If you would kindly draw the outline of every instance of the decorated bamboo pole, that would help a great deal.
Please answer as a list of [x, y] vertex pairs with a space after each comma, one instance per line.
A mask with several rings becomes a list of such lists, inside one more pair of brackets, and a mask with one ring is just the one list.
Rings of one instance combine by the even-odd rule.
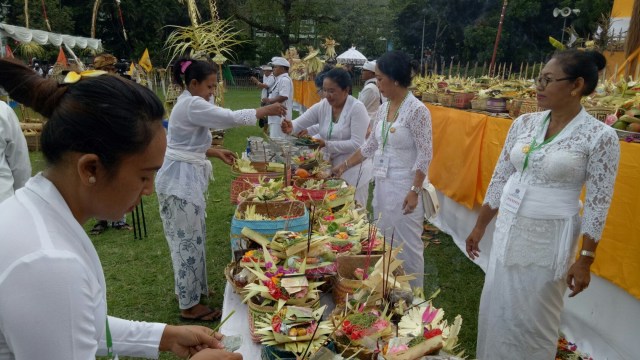
[[47, 13], [46, 8], [45, 0], [41, 0], [42, 9], [43, 11], [43, 15], [48, 31], [50, 32], [52, 31], [51, 28]]
[[29, 28], [29, 1], [27, 0], [25, 0], [24, 5], [25, 24], [25, 27], [28, 28]]
[[484, 76], [484, 74], [486, 66], [486, 60], [483, 64], [481, 75], [482, 76]]
[[460, 77], [461, 63], [459, 59], [457, 66], [457, 77]]
[[510, 63], [508, 75], [509, 78], [511, 78], [512, 72], [513, 63]]
[[477, 77], [477, 72], [478, 62], [476, 61], [474, 65], [473, 73], [473, 77]]
[[524, 79], [522, 77], [522, 71], [524, 67], [524, 63], [522, 61], [519, 69], [520, 76], [519, 74], [519, 78], [520, 80]]
[[529, 63], [527, 62], [525, 69], [525, 80], [528, 80], [528, 75]]
[[101, 1], [102, 0], [95, 0], [93, 7], [92, 14], [91, 36], [92, 38], [96, 38], [96, 24], [98, 11]]
[[465, 69], [464, 77], [466, 78], [468, 77], [469, 63], [468, 61], [467, 61]]

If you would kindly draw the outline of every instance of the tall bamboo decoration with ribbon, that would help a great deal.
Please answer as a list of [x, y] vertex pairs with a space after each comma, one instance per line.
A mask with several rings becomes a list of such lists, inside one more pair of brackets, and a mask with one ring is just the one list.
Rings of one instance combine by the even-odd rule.
[[211, 20], [214, 21], [218, 21], [219, 19], [217, 8], [217, 5], [215, 0], [209, 0], [209, 4], [211, 15]]
[[29, 1], [27, 0], [25, 0], [24, 7], [25, 23], [25, 27], [28, 28], [29, 28]]
[[91, 37], [96, 39], [96, 24], [99, 7], [101, 3], [101, 0], [95, 0], [94, 2], [92, 14], [91, 36]]

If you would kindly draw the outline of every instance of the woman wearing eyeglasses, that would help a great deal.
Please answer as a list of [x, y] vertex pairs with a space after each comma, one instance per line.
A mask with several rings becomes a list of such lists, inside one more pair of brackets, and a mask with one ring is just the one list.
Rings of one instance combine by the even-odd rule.
[[[340, 68], [334, 68], [325, 73], [322, 80], [323, 99], [298, 118], [292, 122], [287, 120], [283, 121], [282, 126], [283, 133], [296, 134], [306, 130], [310, 135], [315, 136], [330, 158], [333, 166], [340, 165], [356, 150], [364, 143], [369, 121], [366, 106], [349, 94], [352, 85], [351, 78], [347, 71]], [[367, 206], [369, 184], [372, 169], [371, 161], [366, 161], [340, 175], [348, 184], [356, 187], [355, 200], [363, 206]]]
[[[549, 110], [520, 116], [511, 126], [474, 229], [466, 240], [466, 250], [472, 260], [480, 256], [478, 247], [487, 225], [499, 211], [480, 304], [477, 347], [477, 359], [511, 359], [516, 354], [526, 354], [527, 359], [554, 359], [564, 295], [568, 287], [571, 298], [586, 289], [590, 281], [590, 267], [594, 260], [596, 247], [601, 236], [613, 192], [620, 151], [617, 137], [613, 129], [589, 115], [581, 105], [581, 98], [593, 92], [597, 84], [599, 71], [606, 66], [606, 59], [598, 52], [569, 50], [555, 54], [542, 70], [536, 82], [538, 105]], [[581, 207], [579, 198], [583, 186], [587, 187], [582, 219], [579, 214]], [[579, 257], [575, 258], [579, 235], [584, 237]]]

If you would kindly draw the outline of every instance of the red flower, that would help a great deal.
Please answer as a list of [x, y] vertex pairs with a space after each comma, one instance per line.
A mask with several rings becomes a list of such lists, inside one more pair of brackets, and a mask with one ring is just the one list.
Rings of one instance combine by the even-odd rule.
[[442, 335], [442, 330], [438, 328], [430, 330], [425, 330], [424, 335], [425, 339], [429, 339], [439, 335]]

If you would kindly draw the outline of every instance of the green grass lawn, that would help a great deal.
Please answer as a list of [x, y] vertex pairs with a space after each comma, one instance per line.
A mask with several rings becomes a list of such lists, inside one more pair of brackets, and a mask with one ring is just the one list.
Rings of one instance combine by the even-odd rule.
[[[110, 315], [137, 320], [179, 324], [179, 308], [173, 290], [173, 275], [168, 247], [164, 237], [155, 195], [143, 199], [148, 236], [140, 240], [134, 240], [133, 232], [110, 229], [100, 235], [91, 237], [101, 259], [108, 287], [107, 297]], [[425, 252], [426, 291], [441, 288], [441, 293], [434, 301], [435, 305], [444, 309], [448, 320], [452, 321], [457, 314], [461, 314], [464, 320], [460, 338], [461, 348], [465, 349], [470, 358], [474, 358], [479, 298], [484, 279], [484, 273], [460, 251], [448, 235], [442, 233], [437, 235], [442, 244], [427, 246]], [[230, 258], [229, 234], [232, 215], [235, 208], [229, 201], [229, 190], [232, 177], [229, 167], [216, 159], [214, 163], [215, 182], [210, 185], [207, 209], [207, 246], [209, 286], [216, 293], [204, 301], [211, 306], [221, 307], [225, 281], [223, 270]], [[225, 95], [225, 106], [232, 109], [253, 108], [259, 105], [259, 91], [229, 90]], [[227, 130], [223, 146], [237, 152], [244, 150], [247, 136], [260, 135], [261, 130], [256, 127], [244, 127]], [[32, 152], [31, 157], [34, 173], [43, 169], [44, 163], [40, 152]], [[160, 359], [178, 359], [170, 354], [161, 354]], [[95, 223], [91, 221], [84, 226], [88, 231]]]

